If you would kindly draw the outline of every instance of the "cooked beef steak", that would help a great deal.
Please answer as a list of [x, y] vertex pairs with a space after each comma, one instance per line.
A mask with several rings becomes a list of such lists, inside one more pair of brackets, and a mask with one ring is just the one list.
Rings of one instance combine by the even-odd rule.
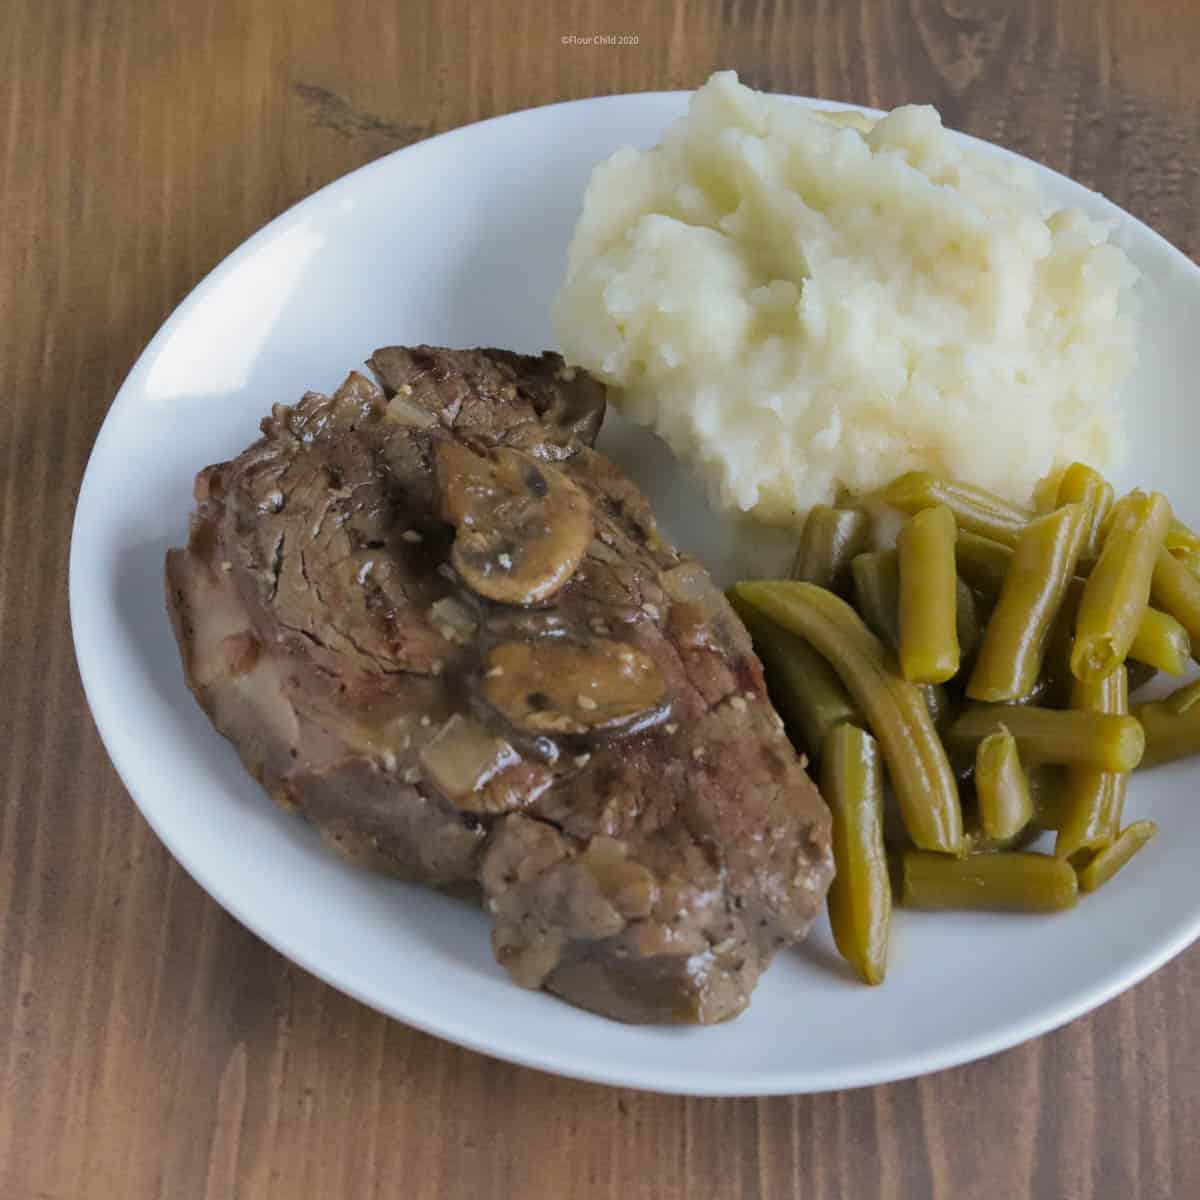
[[233, 460], [199, 472], [189, 546], [167, 553], [167, 596], [190, 688], [249, 769], [281, 804], [304, 814], [344, 856], [431, 885], [478, 883], [494, 921], [494, 953], [519, 982], [620, 1020], [711, 1023], [738, 1014], [775, 950], [804, 936], [830, 881], [829, 814], [780, 728], [745, 630], [704, 571], [664, 542], [638, 489], [591, 447], [603, 417], [603, 389], [556, 357], [422, 348], [383, 348], [370, 359], [378, 384], [354, 372], [332, 397], [309, 392], [296, 407], [275, 406], [259, 441]]

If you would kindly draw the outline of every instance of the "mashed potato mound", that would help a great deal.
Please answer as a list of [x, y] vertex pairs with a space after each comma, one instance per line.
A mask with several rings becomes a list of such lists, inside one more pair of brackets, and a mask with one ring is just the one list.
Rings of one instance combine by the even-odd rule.
[[555, 304], [555, 324], [566, 356], [613, 386], [613, 400], [625, 414], [659, 432], [680, 458], [701, 472], [716, 504], [786, 526], [844, 486], [872, 490], [915, 467], [942, 471], [1027, 503], [1037, 481], [1058, 463], [1076, 458], [1103, 467], [1117, 446], [1113, 399], [1134, 358], [1134, 326], [1123, 301], [1137, 274], [1119, 248], [1106, 242], [1108, 229], [1072, 209], [1048, 210], [1027, 167], [975, 149], [943, 128], [933, 107], [901, 107], [877, 122], [818, 112], [746, 88], [729, 72], [715, 75], [693, 97], [689, 112], [652, 151], [621, 150], [594, 170], [569, 254], [567, 277]]

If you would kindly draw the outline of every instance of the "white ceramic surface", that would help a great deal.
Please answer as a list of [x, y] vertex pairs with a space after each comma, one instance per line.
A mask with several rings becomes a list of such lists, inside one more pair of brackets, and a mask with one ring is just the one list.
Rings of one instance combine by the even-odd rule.
[[[163, 551], [185, 539], [194, 472], [248, 445], [273, 401], [295, 401], [306, 388], [330, 389], [377, 346], [390, 343], [484, 344], [534, 351], [554, 344], [547, 312], [591, 165], [624, 144], [651, 145], [687, 104], [684, 94], [642, 94], [579, 102], [513, 114], [431, 139], [369, 165], [302, 202], [245, 243], [196, 288], [149, 344], [111, 407], [81, 488], [71, 554], [71, 611], [81, 674], [101, 735], [128, 789], [155, 830], [191, 874], [230, 912], [287, 956], [333, 985], [407, 1023], [490, 1054], [571, 1076], [650, 1089], [701, 1094], [757, 1094], [814, 1091], [898, 1079], [989, 1054], [1064, 1023], [1128, 987], [1184, 948], [1200, 931], [1198, 771], [1175, 765], [1135, 778], [1128, 810], [1157, 819], [1162, 833], [1131, 869], [1067, 914], [1047, 918], [899, 914], [885, 986], [861, 987], [839, 966], [823, 921], [805, 946], [781, 956], [763, 980], [746, 1015], [723, 1027], [702, 1029], [629, 1028], [514, 987], [491, 959], [486, 917], [460, 902], [348, 868], [322, 850], [313, 832], [266, 800], [193, 701], [184, 684], [163, 603]], [[1131, 453], [1117, 483], [1148, 482], [1168, 492], [1184, 518], [1200, 519], [1196, 386], [1200, 373], [1200, 270], [1151, 231], [1091, 192], [1040, 167], [1048, 195], [1114, 221], [1120, 241], [1144, 274], [1141, 362], [1125, 393]], [[748, 559], [769, 565], [779, 546], [750, 549], [745, 535], [714, 519], [659, 445], [613, 417], [604, 444], [650, 493], [666, 530], [728, 580]]]

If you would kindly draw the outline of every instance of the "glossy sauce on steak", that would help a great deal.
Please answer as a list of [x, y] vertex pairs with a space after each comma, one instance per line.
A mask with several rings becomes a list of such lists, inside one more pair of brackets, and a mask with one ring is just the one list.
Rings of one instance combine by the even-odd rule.
[[634, 484], [592, 447], [605, 411], [602, 387], [552, 355], [391, 347], [371, 357], [375, 382], [354, 372], [332, 397], [313, 393], [263, 420], [263, 437], [237, 458], [199, 472], [189, 544], [167, 554], [167, 596], [190, 688], [272, 797], [305, 817], [346, 858], [432, 885], [477, 884], [492, 920], [495, 956], [523, 986], [544, 987], [574, 1004], [629, 1022], [715, 1022], [739, 1013], [775, 950], [804, 937], [832, 878], [828, 812], [783, 733], [745, 630], [704, 570], [665, 542]]

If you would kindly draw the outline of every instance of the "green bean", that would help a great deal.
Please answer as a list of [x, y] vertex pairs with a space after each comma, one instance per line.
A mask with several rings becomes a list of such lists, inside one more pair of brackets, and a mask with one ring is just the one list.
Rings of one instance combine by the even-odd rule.
[[1018, 535], [1033, 514], [981, 489], [954, 481], [942, 479], [928, 472], [912, 471], [900, 477], [882, 491], [881, 499], [906, 513], [912, 514], [927, 508], [943, 504], [951, 509], [959, 527], [1009, 545], [1014, 544]]
[[[1192, 532], [1172, 515], [1168, 521], [1163, 541], [1163, 549], [1173, 554], [1185, 554], [1194, 547], [1200, 550], [1200, 542]], [[1112, 507], [1100, 530], [1102, 544], [1112, 529], [1116, 519], [1145, 501], [1147, 493], [1138, 487], [1120, 497]]]
[[1143, 725], [1146, 747], [1141, 766], [1150, 767], [1200, 753], [1200, 680], [1180, 688], [1164, 698], [1135, 706], [1132, 713]]
[[[998, 598], [1013, 561], [1013, 548], [978, 535], [959, 531], [956, 552], [960, 576], [981, 596]], [[1065, 609], [1072, 603], [1077, 605], [1086, 584], [1086, 578], [1076, 575], [1069, 581], [1063, 603]]]
[[956, 524], [953, 514], [947, 506], [939, 506], [921, 511], [908, 519], [898, 536], [900, 641], [899, 659], [903, 676], [911, 682], [930, 684], [945, 682], [957, 673], [960, 661], [956, 616], [957, 600], [957, 577], [955, 563]]
[[962, 660], [969, 659], [977, 649], [982, 633], [984, 623], [980, 618], [979, 607], [975, 593], [960, 577], [956, 577], [956, 629]]
[[1029, 522], [1016, 543], [996, 606], [986, 628], [966, 691], [969, 698], [986, 701], [1014, 701], [1031, 693], [1041, 671], [1051, 631], [1075, 568], [1085, 533], [1087, 515], [1082, 505], [1070, 504]]
[[[872, 633], [895, 654], [900, 648], [900, 555], [893, 550], [878, 550], [856, 556], [850, 565], [854, 583], [852, 591], [854, 606]], [[955, 590], [955, 619], [958, 624], [959, 644], [963, 659], [971, 654], [979, 640], [980, 628], [979, 599], [963, 580], [959, 580]]]
[[1183, 548], [1177, 548], [1169, 551], [1172, 557], [1185, 566], [1192, 575], [1200, 578], [1200, 551]]
[[866, 718], [869, 730], [878, 740], [906, 826], [916, 846], [956, 854], [962, 843], [962, 816], [953, 772], [919, 690], [890, 670], [886, 648], [874, 637], [851, 607], [831, 593], [809, 584], [761, 582], [737, 584], [738, 596], [807, 641], [829, 661]]
[[[958, 568], [963, 579], [984, 596], [999, 594], [1012, 562], [1013, 552], [1010, 548], [976, 535], [959, 531], [957, 550]], [[1129, 658], [1150, 662], [1156, 668], [1175, 674], [1182, 646], [1182, 636], [1191, 633], [1183, 624], [1170, 625], [1162, 608], [1147, 608], [1129, 650]], [[1059, 619], [1051, 633], [1047, 654], [1053, 656], [1055, 646], [1067, 647], [1066, 678], [1070, 676], [1069, 662], [1071, 634], [1087, 580], [1076, 574], [1068, 583], [1062, 602]], [[1194, 612], [1194, 623], [1200, 628], [1200, 583], [1194, 587], [1187, 578], [1187, 572], [1179, 570], [1180, 556], [1170, 555], [1175, 561], [1164, 564], [1156, 562], [1154, 581], [1161, 576], [1171, 586], [1170, 594], [1184, 610]], [[1137, 683], [1131, 682], [1131, 691], [1146, 681], [1131, 663]], [[1189, 646], [1197, 639], [1194, 635], [1188, 639]], [[1157, 585], [1152, 582], [1152, 599]], [[1153, 656], [1143, 660], [1142, 655]]]
[[930, 718], [935, 726], [940, 729], [956, 710], [956, 706], [946, 686], [934, 684], [925, 685], [916, 685], [921, 695]]
[[[856, 609], [870, 630], [895, 654], [899, 649], [899, 556], [894, 549], [857, 555], [852, 562], [853, 588]], [[951, 710], [949, 697], [942, 686], [918, 685], [931, 718], [939, 728]]]
[[[852, 563], [854, 606], [869, 628], [894, 653], [899, 651], [899, 560], [897, 550], [886, 550], [859, 554]], [[956, 590], [956, 622], [961, 651], [964, 658], [970, 654], [977, 643], [980, 632], [979, 602], [972, 590], [960, 578]], [[943, 690], [929, 685], [924, 690], [931, 715], [937, 723], [945, 712], [947, 699]]]
[[1152, 578], [1172, 513], [1166, 500], [1158, 493], [1146, 495], [1134, 491], [1113, 508], [1113, 519], [1096, 564], [1086, 583], [1077, 614], [1070, 669], [1077, 678], [1092, 679], [1103, 677], [1124, 662], [1149, 602]]
[[[1055, 857], [1074, 860], [1081, 852], [1101, 850], [1114, 839], [1120, 824], [1128, 782], [1128, 773], [1099, 770], [1095, 768], [1074, 766], [1066, 774], [1055, 848]], [[1128, 714], [1128, 677], [1124, 667], [1119, 667], [1100, 680], [1074, 680], [1071, 697], [1072, 708], [1084, 712], [1121, 715]]]
[[1072, 907], [1077, 901], [1078, 883], [1074, 870], [1066, 863], [1045, 855], [1023, 852], [975, 855], [961, 859], [917, 851], [905, 851], [902, 862], [901, 902], [907, 906], [931, 909], [975, 909], [1026, 912], [1052, 912]]
[[1082, 504], [1086, 514], [1085, 533], [1080, 554], [1090, 559], [1098, 555], [1101, 542], [1100, 531], [1113, 504], [1114, 492], [1112, 485], [1093, 469], [1076, 461], [1068, 467], [1059, 482], [1056, 497], [1056, 507], [1074, 503]]
[[1023, 849], [1037, 839], [1043, 831], [1039, 825], [1032, 822], [1016, 833], [1006, 838], [996, 838], [986, 835], [979, 824], [964, 817], [964, 854], [968, 856], [980, 854], [994, 854], [1007, 853]]
[[899, 557], [895, 549], [859, 554], [851, 562], [855, 607], [869, 628], [893, 652], [898, 652], [900, 643], [899, 608]]
[[1193, 646], [1200, 647], [1200, 581], [1179, 558], [1163, 550], [1158, 556], [1154, 566], [1151, 585], [1151, 600], [1154, 605], [1179, 621], [1189, 635]]
[[1200, 554], [1200, 537], [1181, 521], [1173, 517], [1170, 522], [1164, 541], [1165, 548], [1173, 554]]
[[819, 760], [821, 749], [830, 731], [844, 721], [862, 726], [864, 720], [829, 663], [805, 641], [768, 618], [733, 592], [729, 598], [751, 634], [755, 649], [763, 663], [770, 695], [790, 731], [813, 760]]
[[984, 595], [999, 596], [1012, 558], [1012, 547], [983, 536], [960, 529], [957, 537], [956, 558], [958, 571], [967, 584]]
[[1061, 823], [1065, 792], [1065, 781], [1070, 768], [1054, 764], [1037, 764], [1027, 769], [1026, 774], [1034, 806], [1035, 814], [1031, 827], [1041, 831], [1058, 829]]
[[1068, 707], [1073, 678], [1070, 668], [1075, 613], [1071, 598], [1072, 588], [1068, 588], [1067, 596], [1050, 632], [1042, 672], [1029, 698], [1023, 701], [1049, 707]]
[[848, 586], [851, 560], [866, 548], [870, 533], [870, 520], [866, 513], [855, 509], [819, 505], [810, 510], [803, 527], [791, 574], [792, 579], [811, 583], [840, 592]]
[[[1052, 708], [1066, 707], [1070, 702], [1070, 690], [1075, 678], [1070, 671], [1070, 650], [1072, 646], [1075, 617], [1086, 581], [1076, 575], [1069, 584], [1056, 620], [1052, 625], [1040, 676], [1029, 695], [1021, 697], [1021, 703], [1038, 704]], [[1178, 653], [1168, 647], [1180, 645], [1180, 635], [1164, 622], [1166, 614], [1156, 608], [1147, 608], [1136, 633], [1126, 664], [1130, 694], [1155, 677], [1159, 669], [1137, 660], [1135, 652], [1151, 655], [1164, 665], [1168, 662], [1165, 655]], [[1006, 564], [1012, 551], [992, 541], [992, 545], [1003, 554]], [[1162, 639], [1164, 632], [1169, 635], [1169, 643], [1164, 646]], [[960, 549], [965, 536], [959, 533]]]
[[1173, 617], [1156, 608], [1147, 607], [1129, 650], [1129, 657], [1171, 675], [1181, 675], [1187, 670], [1191, 656], [1191, 641], [1185, 628]]
[[1072, 710], [1059, 710], [1026, 705], [1002, 705], [970, 704], [961, 711], [946, 732], [946, 746], [953, 751], [974, 750], [980, 739], [1006, 726], [1016, 739], [1021, 759], [1025, 764], [1056, 763], [1071, 766], [1088, 766], [1111, 771], [1129, 771], [1136, 767], [1142, 756], [1144, 740], [1141, 724], [1134, 717]]
[[1059, 485], [1065, 474], [1065, 469], [1057, 474], [1052, 473], [1042, 477], [1035, 486], [1030, 507], [1032, 516], [1046, 515], [1058, 506], [1057, 496]]
[[990, 839], [1011, 839], [1028, 825], [1033, 816], [1033, 804], [1027, 779], [1021, 765], [1015, 740], [1006, 728], [1001, 727], [1000, 731], [988, 735], [979, 742], [976, 753], [975, 785], [981, 830]]
[[1090, 854], [1101, 850], [1112, 843], [1119, 829], [1127, 792], [1129, 772], [1104, 772], [1097, 792], [1094, 809], [1088, 812], [1081, 824], [1076, 823], [1072, 810], [1067, 807], [1071, 802], [1070, 792], [1064, 798], [1064, 808], [1056, 834], [1054, 856], [1078, 865]]
[[837, 949], [869, 985], [881, 984], [885, 974], [892, 901], [892, 892], [883, 837], [883, 791], [882, 768], [876, 741], [856, 726], [842, 724], [831, 730], [822, 750], [821, 791], [832, 814], [832, 843], [836, 873], [827, 898], [829, 917]]
[[1128, 825], [1113, 842], [1094, 856], [1078, 873], [1079, 886], [1082, 891], [1089, 892], [1094, 891], [1108, 881], [1130, 861], [1157, 833], [1157, 826], [1153, 821], [1143, 820]]

